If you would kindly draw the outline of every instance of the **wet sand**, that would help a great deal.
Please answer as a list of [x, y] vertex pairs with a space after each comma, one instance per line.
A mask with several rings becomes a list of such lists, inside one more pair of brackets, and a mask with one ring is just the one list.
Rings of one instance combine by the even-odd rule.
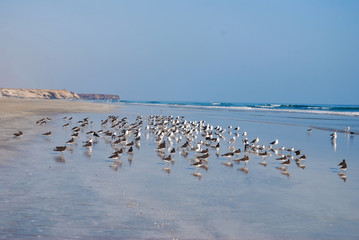
[[[52, 113], [47, 111], [34, 114], [18, 115], [12, 121], [10, 130], [2, 123], [1, 130], [8, 133], [2, 136], [2, 145], [17, 151], [0, 152], [0, 239], [22, 238], [31, 239], [42, 237], [48, 239], [296, 239], [357, 239], [359, 218], [358, 206], [359, 200], [359, 159], [356, 151], [359, 147], [357, 137], [339, 132], [335, 145], [330, 139], [330, 131], [315, 129], [310, 134], [306, 131], [309, 126], [323, 126], [333, 129], [340, 129], [350, 124], [356, 130], [359, 122], [356, 118], [342, 118], [326, 116], [313, 118], [300, 114], [288, 114], [224, 111], [201, 109], [176, 108], [163, 106], [134, 106], [120, 103], [121, 109], [115, 108], [107, 112]], [[215, 149], [209, 148], [208, 169], [198, 169], [191, 164], [197, 152], [191, 152], [185, 158], [178, 149], [179, 143], [174, 141], [176, 152], [173, 156], [174, 161], [167, 163], [158, 154], [155, 134], [145, 130], [150, 115], [183, 116], [188, 121], [204, 121], [214, 126], [219, 125], [227, 129], [222, 138], [218, 156]], [[308, 157], [300, 163], [306, 168], [299, 167], [294, 160], [283, 174], [282, 165], [275, 154], [265, 157], [249, 152], [250, 159], [247, 165], [230, 160], [234, 166], [225, 165], [229, 159], [221, 155], [229, 151], [229, 140], [234, 134], [234, 130], [228, 131], [228, 125], [241, 126], [240, 135], [246, 130], [249, 141], [260, 136], [259, 144], [266, 144], [279, 138], [278, 147], [284, 146], [302, 150]], [[133, 145], [134, 154], [127, 153], [129, 145], [119, 159], [123, 164], [117, 164], [108, 158], [113, 152], [113, 140], [102, 133], [91, 149], [82, 146], [90, 138], [89, 131], [110, 130], [111, 126], [101, 126], [101, 120], [105, 120], [110, 115], [126, 117], [129, 125], [136, 122], [137, 116], [144, 115], [140, 146]], [[69, 150], [62, 153], [53, 152], [55, 146], [64, 145], [70, 138], [73, 127], [78, 126], [80, 121], [87, 117], [93, 122], [82, 129], [76, 142]], [[337, 165], [343, 158], [347, 159], [348, 167], [345, 181], [337, 174], [341, 172]], [[245, 156], [241, 136], [232, 146], [243, 148], [239, 157]], [[36, 121], [43, 117], [51, 117], [51, 121], [44, 125], [36, 125]], [[21, 138], [13, 137], [12, 133], [25, 128], [24, 134]], [[198, 132], [193, 143], [204, 140], [203, 133]], [[51, 136], [41, 136], [46, 131], [53, 131]], [[135, 139], [133, 132], [126, 143]], [[201, 173], [201, 178], [194, 176], [196, 172]], [[170, 149], [165, 149], [165, 156], [169, 154]], [[72, 115], [73, 121], [67, 120]], [[69, 122], [69, 127], [62, 127]]]
[[34, 127], [34, 123], [41, 118], [67, 113], [103, 113], [110, 112], [119, 107], [115, 105], [109, 104], [90, 102], [83, 101], [59, 100], [34, 99], [33, 99], [0, 98], [0, 129], [2, 133], [0, 136], [0, 149], [4, 155], [4, 151], [16, 151], [15, 146], [12, 146], [12, 141], [13, 133], [21, 131], [28, 135], [33, 134]]

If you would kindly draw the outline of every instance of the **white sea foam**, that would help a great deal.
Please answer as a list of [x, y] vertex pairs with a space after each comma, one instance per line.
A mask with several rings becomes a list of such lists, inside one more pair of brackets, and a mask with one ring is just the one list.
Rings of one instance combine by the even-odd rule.
[[246, 106], [218, 106], [222, 103], [210, 103], [213, 105], [207, 106], [199, 105], [195, 105], [179, 103], [162, 103], [158, 102], [154, 103], [144, 102], [145, 103], [135, 102], [127, 102], [126, 104], [142, 105], [149, 106], [166, 106], [175, 107], [188, 108], [211, 109], [218, 109], [236, 111], [257, 111], [280, 112], [296, 113], [311, 114], [331, 115], [344, 116], [348, 116], [357, 117], [359, 116], [359, 112], [332, 111], [328, 110], [318, 110], [321, 109], [330, 109], [327, 107], [317, 107], [308, 106], [307, 109], [292, 109], [278, 108], [283, 106], [279, 104], [263, 105], [254, 105], [254, 107]]

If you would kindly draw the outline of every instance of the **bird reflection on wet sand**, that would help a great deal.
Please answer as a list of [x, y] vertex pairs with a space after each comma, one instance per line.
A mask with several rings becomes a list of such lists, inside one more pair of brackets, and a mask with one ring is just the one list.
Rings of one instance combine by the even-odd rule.
[[241, 167], [243, 168], [239, 168], [238, 171], [245, 172], [243, 173], [247, 174], [249, 173], [249, 169], [246, 167]]
[[65, 163], [66, 161], [65, 157], [62, 155], [58, 156], [56, 156], [55, 159], [55, 161], [61, 163]]
[[162, 171], [166, 172], [169, 176], [171, 172], [171, 168], [167, 167], [163, 168], [162, 167]]
[[200, 181], [202, 177], [202, 174], [199, 172], [194, 172], [196, 173], [192, 173], [193, 176], [198, 178]]
[[342, 172], [338, 173], [339, 178], [343, 180], [345, 183], [347, 181], [347, 177], [345, 172]]

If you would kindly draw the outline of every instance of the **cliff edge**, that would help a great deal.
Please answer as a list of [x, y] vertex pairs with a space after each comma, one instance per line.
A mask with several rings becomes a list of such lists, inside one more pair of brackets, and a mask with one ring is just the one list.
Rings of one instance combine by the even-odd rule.
[[80, 94], [79, 92], [78, 96], [82, 99], [89, 100], [120, 100], [120, 97], [118, 95], [106, 94]]
[[69, 91], [65, 89], [61, 90], [43, 89], [20, 89], [4, 88], [0, 88], [0, 98], [17, 98], [44, 99], [80, 99], [80, 98], [76, 93], [72, 92]]

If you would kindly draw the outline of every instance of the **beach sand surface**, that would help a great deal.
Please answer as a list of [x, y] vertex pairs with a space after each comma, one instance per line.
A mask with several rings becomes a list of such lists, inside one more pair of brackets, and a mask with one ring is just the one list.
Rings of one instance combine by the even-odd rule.
[[[34, 133], [34, 124], [42, 118], [50, 117], [61, 114], [69, 113], [103, 113], [110, 112], [119, 107], [120, 106], [107, 103], [101, 103], [81, 101], [46, 99], [28, 99], [6, 98], [0, 98], [0, 128], [3, 132], [0, 136], [0, 149], [3, 155], [9, 150], [16, 151], [16, 147], [11, 144], [13, 139], [8, 137], [13, 137], [13, 134], [19, 131], [23, 131], [25, 135], [30, 136]], [[24, 139], [28, 139], [28, 137], [24, 137]]]
[[[359, 205], [359, 161], [357, 151], [359, 144], [358, 137], [339, 132], [335, 144], [330, 139], [331, 131], [320, 129], [341, 129], [349, 125], [358, 130], [358, 119], [354, 117], [326, 116], [309, 114], [217, 110], [198, 108], [120, 104], [116, 107], [112, 105], [62, 101], [8, 102], [6, 113], [1, 112], [0, 199], [0, 239], [32, 239], [41, 237], [47, 239], [293, 239], [358, 239]], [[198, 169], [191, 164], [197, 153], [193, 151], [184, 157], [177, 146], [184, 144], [185, 136], [180, 144], [173, 138], [173, 146], [168, 145], [164, 152], [167, 157], [174, 146], [173, 162], [164, 162], [156, 150], [155, 135], [145, 129], [150, 115], [173, 116], [182, 116], [188, 121], [204, 121], [210, 125], [226, 127], [218, 154], [215, 149], [209, 148], [208, 169]], [[136, 121], [141, 114], [143, 121], [140, 144], [133, 146], [133, 154], [127, 153], [129, 146], [125, 146], [125, 152], [115, 161], [109, 159], [114, 150], [113, 139], [103, 134], [98, 138], [93, 137], [94, 143], [91, 149], [82, 146], [91, 138], [89, 131], [108, 130], [115, 131], [109, 124], [103, 127], [101, 123], [110, 115], [127, 118], [128, 126]], [[279, 169], [283, 166], [274, 153], [265, 157], [250, 153], [250, 159], [247, 164], [234, 162], [235, 157], [229, 159], [221, 155], [228, 152], [231, 145], [242, 150], [238, 157], [245, 155], [241, 136], [245, 130], [250, 141], [259, 136], [259, 144], [267, 145], [276, 139], [280, 140], [278, 146], [299, 149], [308, 157], [297, 165], [294, 159], [285, 172]], [[94, 122], [81, 130], [75, 144], [67, 145], [69, 149], [63, 153], [53, 152], [54, 147], [64, 145], [71, 138], [72, 128], [78, 125], [85, 117]], [[345, 158], [348, 163], [345, 179], [340, 176], [341, 171], [337, 164]], [[234, 129], [240, 125], [238, 140], [232, 144], [227, 142], [235, 135]], [[37, 125], [36, 121], [44, 117], [52, 118], [45, 125]], [[200, 130], [191, 145], [205, 139]], [[25, 134], [21, 137], [14, 137], [13, 133], [21, 130]], [[132, 134], [127, 137], [128, 144], [136, 137]], [[51, 136], [42, 136], [46, 131], [52, 131]], [[312, 126], [316, 126], [310, 134], [306, 130]], [[197, 172], [201, 173], [201, 178], [194, 176]], [[233, 165], [226, 164], [230, 160]]]

